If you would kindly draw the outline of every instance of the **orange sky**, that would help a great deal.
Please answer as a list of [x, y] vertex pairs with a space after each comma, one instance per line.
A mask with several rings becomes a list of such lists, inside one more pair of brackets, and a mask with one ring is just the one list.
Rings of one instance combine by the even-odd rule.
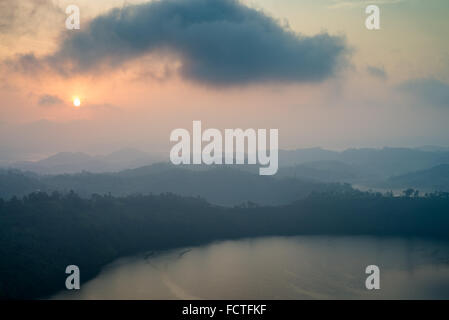
[[[324, 29], [331, 34], [344, 36], [351, 49], [349, 64], [335, 76], [318, 83], [281, 83], [272, 82], [224, 87], [205, 86], [181, 77], [178, 72], [181, 62], [176, 57], [151, 54], [130, 60], [116, 68], [65, 77], [50, 70], [21, 72], [10, 66], [17, 54], [32, 53], [39, 57], [50, 54], [59, 48], [62, 38], [70, 31], [65, 29], [64, 21], [66, 16], [63, 10], [68, 2], [78, 4], [81, 10], [81, 29], [87, 28], [90, 20], [112, 8], [123, 6], [123, 1], [42, 1], [22, 1], [14, 10], [1, 10], [0, 49], [1, 68], [0, 73], [0, 150], [19, 149], [28, 150], [30, 154], [46, 154], [59, 151], [105, 152], [127, 146], [149, 149], [165, 150], [169, 147], [168, 132], [179, 127], [191, 127], [192, 120], [201, 120], [205, 126], [221, 128], [280, 128], [280, 148], [289, 148], [319, 146], [337, 149], [349, 147], [436, 144], [449, 145], [447, 124], [449, 105], [434, 106], [430, 101], [420, 100], [397, 89], [405, 82], [415, 79], [434, 79], [446, 86], [449, 82], [449, 46], [446, 33], [449, 29], [447, 1], [428, 1], [426, 8], [419, 0], [382, 1], [382, 30], [371, 32], [364, 27], [364, 8], [352, 1], [319, 1], [263, 0], [246, 2], [276, 18], [287, 20], [292, 30], [312, 37]], [[43, 119], [60, 124], [58, 129], [30, 129], [32, 123]], [[39, 102], [46, 96], [56, 97], [57, 103], [45, 105]], [[369, 71], [370, 67], [382, 70], [386, 76], [377, 76]], [[73, 105], [74, 96], [81, 98], [81, 106], [77, 109]], [[69, 141], [64, 141], [64, 131], [66, 127]], [[1, 1], [0, 7], [9, 6], [9, 2]], [[60, 132], [59, 137], [45, 132]]]

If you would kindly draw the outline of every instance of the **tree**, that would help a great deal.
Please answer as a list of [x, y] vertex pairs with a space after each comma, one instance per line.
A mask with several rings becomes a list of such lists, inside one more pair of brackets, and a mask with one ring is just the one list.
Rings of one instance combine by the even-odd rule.
[[401, 192], [403, 193], [405, 197], [409, 198], [410, 197], [414, 194], [415, 190], [412, 188], [408, 188], [410, 189], [407, 189]]

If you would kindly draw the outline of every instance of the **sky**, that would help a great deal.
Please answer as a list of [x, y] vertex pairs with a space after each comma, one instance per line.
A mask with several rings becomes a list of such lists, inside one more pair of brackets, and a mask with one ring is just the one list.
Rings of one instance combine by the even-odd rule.
[[[170, 131], [177, 128], [192, 129], [192, 120], [201, 120], [204, 128], [279, 128], [279, 147], [285, 149], [320, 147], [338, 150], [363, 147], [415, 147], [425, 145], [449, 146], [449, 42], [446, 37], [449, 30], [449, 2], [445, 0], [216, 0], [106, 1], [0, 0], [0, 162], [38, 159], [60, 151], [85, 152], [98, 155], [131, 146], [146, 151], [168, 152]], [[80, 7], [80, 30], [66, 30], [66, 8], [70, 3]], [[380, 30], [367, 30], [365, 7], [375, 3], [380, 9]], [[78, 97], [82, 105], [76, 107], [72, 101]]]

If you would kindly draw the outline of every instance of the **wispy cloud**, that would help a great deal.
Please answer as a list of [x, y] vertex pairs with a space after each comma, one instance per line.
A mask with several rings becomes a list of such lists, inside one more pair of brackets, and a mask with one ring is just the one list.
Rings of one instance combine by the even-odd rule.
[[0, 35], [6, 35], [10, 37], [16, 37], [25, 34], [36, 34], [37, 29], [43, 25], [50, 26], [56, 22], [60, 20], [63, 21], [65, 16], [64, 11], [60, 8], [51, 0], [22, 0], [18, 1], [0, 0]]
[[42, 106], [52, 106], [56, 105], [63, 104], [63, 101], [58, 97], [54, 95], [44, 94], [45, 95], [41, 95], [38, 100], [38, 104]]
[[379, 78], [384, 80], [388, 77], [386, 72], [383, 67], [369, 66], [367, 66], [366, 70], [371, 76]]
[[404, 92], [412, 96], [427, 105], [433, 105], [438, 106], [449, 107], [449, 84], [443, 82], [436, 79], [430, 78], [423, 78], [419, 79], [415, 79], [407, 81], [398, 86], [398, 89], [402, 92]]

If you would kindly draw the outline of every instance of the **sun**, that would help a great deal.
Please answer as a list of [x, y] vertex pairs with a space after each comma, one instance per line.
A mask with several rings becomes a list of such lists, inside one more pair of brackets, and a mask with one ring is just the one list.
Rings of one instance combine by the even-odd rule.
[[79, 98], [77, 97], [76, 96], [73, 100], [73, 104], [74, 106], [79, 107], [81, 104], [81, 102]]

